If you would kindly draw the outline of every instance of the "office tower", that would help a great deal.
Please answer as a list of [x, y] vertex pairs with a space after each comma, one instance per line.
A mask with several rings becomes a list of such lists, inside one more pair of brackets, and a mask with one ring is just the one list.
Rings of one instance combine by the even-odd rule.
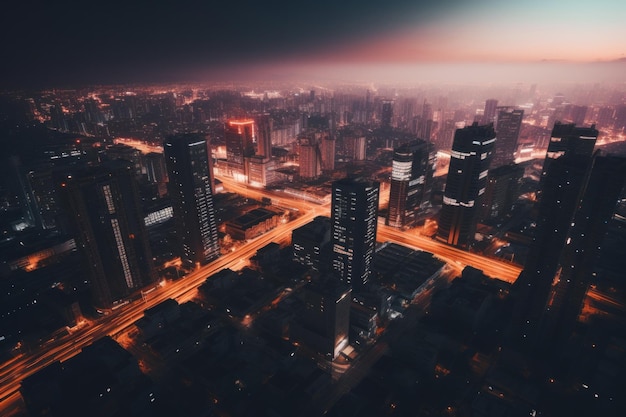
[[256, 155], [262, 156], [266, 158], [271, 158], [272, 154], [272, 143], [271, 141], [272, 121], [271, 117], [266, 114], [256, 118], [257, 134], [257, 142]]
[[140, 206], [139, 197], [133, 166], [128, 161], [114, 160], [95, 167], [87, 168], [63, 176], [58, 182], [61, 199], [67, 212], [68, 223], [75, 236], [77, 249], [82, 252], [82, 257], [92, 285], [94, 306], [107, 310], [140, 288], [155, 280], [151, 252]]
[[572, 122], [576, 125], [580, 125], [584, 124], [588, 108], [587, 106], [576, 105], [572, 105], [569, 112], [570, 118]]
[[434, 152], [433, 145], [423, 140], [417, 139], [398, 147], [394, 150], [389, 201], [389, 206], [386, 224], [395, 227], [410, 227], [415, 226], [421, 204], [429, 198], [427, 191], [428, 187], [432, 180], [434, 161], [430, 159]]
[[256, 134], [254, 120], [230, 120], [225, 127], [225, 137], [227, 157], [228, 173], [234, 178], [240, 181], [244, 181], [246, 175], [245, 168], [245, 158], [254, 155], [254, 145]]
[[498, 101], [494, 99], [489, 99], [485, 101], [485, 106], [482, 119], [482, 124], [495, 123], [496, 112]]
[[331, 262], [332, 268], [339, 276], [342, 281], [351, 286], [357, 292], [361, 290], [368, 281], [371, 273], [371, 265], [374, 254], [376, 241], [378, 202], [379, 204], [379, 183], [359, 178], [346, 178], [333, 182], [332, 188], [332, 197], [331, 208], [332, 224], [331, 228], [332, 258]]
[[425, 99], [422, 110], [422, 115], [420, 119], [419, 124], [417, 131], [417, 135], [421, 138], [426, 140], [430, 140], [432, 134], [433, 126], [433, 114], [432, 105], [426, 102]]
[[381, 117], [381, 129], [389, 129], [392, 127], [393, 111], [393, 100], [385, 100], [382, 102]]
[[463, 248], [469, 248], [473, 241], [477, 219], [482, 198], [485, 191], [489, 167], [496, 138], [493, 125], [479, 125], [475, 121], [472, 125], [456, 131], [451, 152], [451, 157], [437, 233], [437, 239], [446, 243]]
[[296, 317], [296, 322], [292, 327], [292, 336], [320, 354], [333, 359], [337, 357], [343, 348], [347, 346], [349, 341], [349, 330], [351, 295], [350, 287], [330, 277], [322, 277], [322, 279], [307, 283], [300, 293], [304, 306], [302, 310]]
[[28, 170], [26, 177], [28, 184], [29, 193], [31, 194], [32, 201], [35, 205], [35, 223], [45, 229], [52, 229], [56, 228], [56, 218], [59, 212], [58, 201], [53, 175], [54, 169], [53, 164], [41, 164]]
[[141, 151], [133, 147], [123, 144], [116, 144], [107, 148], [105, 151], [106, 158], [111, 160], [114, 159], [120, 159], [128, 161], [132, 163], [135, 175], [138, 178], [140, 178], [142, 174], [142, 164], [141, 157], [142, 159]]
[[479, 219], [484, 220], [503, 217], [511, 212], [513, 204], [517, 199], [519, 194], [520, 182], [524, 174], [524, 169], [521, 165], [509, 164], [489, 170], [488, 178], [485, 191], [481, 205], [481, 211], [479, 215]]
[[167, 190], [167, 181], [168, 183], [167, 169], [165, 163], [165, 156], [161, 153], [151, 152], [143, 156], [143, 164], [147, 177], [149, 183], [157, 184], [159, 195], [162, 196], [166, 194]]
[[277, 181], [277, 175], [275, 169], [276, 164], [275, 164], [274, 160], [261, 156], [256, 156], [256, 155], [246, 159], [246, 167], [248, 183], [255, 186], [267, 186]]
[[323, 216], [317, 216], [314, 220], [292, 231], [293, 260], [303, 265], [319, 271], [324, 268], [323, 248], [329, 244], [330, 240], [331, 221], [330, 218]]
[[335, 168], [335, 160], [336, 146], [336, 142], [332, 134], [323, 138], [321, 143], [322, 163], [322, 169], [325, 171], [333, 171]]
[[497, 140], [495, 146], [491, 167], [494, 168], [515, 162], [515, 156], [519, 134], [522, 122], [524, 111], [520, 109], [515, 109], [508, 107], [498, 107], [496, 129]]
[[366, 159], [366, 136], [361, 135], [358, 131], [344, 138], [344, 143], [346, 150], [346, 155], [353, 161], [362, 161]]
[[595, 261], [609, 220], [613, 213], [619, 194], [623, 187], [626, 174], [626, 164], [624, 158], [582, 155], [578, 154], [566, 154], [552, 161], [544, 178], [538, 212], [536, 233], [525, 264], [523, 272], [515, 283], [518, 299], [514, 315], [515, 330], [520, 339], [525, 339], [535, 347], [545, 351], [553, 341], [562, 341], [569, 336], [580, 310], [583, 298], [594, 274]]
[[314, 179], [320, 176], [322, 159], [320, 148], [317, 140], [312, 137], [310, 138], [302, 138], [299, 147], [299, 174], [302, 179]]
[[173, 211], [176, 223], [176, 231], [180, 246], [179, 250], [181, 258], [188, 262], [204, 264], [218, 257], [220, 252], [210, 176], [207, 145], [203, 135], [193, 134], [180, 134], [169, 137], [164, 143], [164, 150], [169, 178], [168, 189], [173, 205]]
[[626, 180], [626, 157], [599, 156], [596, 152], [584, 177], [582, 186], [575, 202], [575, 211], [571, 219], [565, 239], [561, 244], [562, 249], [539, 324], [539, 333], [538, 342], [544, 347], [550, 346], [557, 342], [565, 342], [573, 330], [581, 310], [586, 291], [596, 275], [596, 263], [609, 222], [614, 213], [616, 204]]
[[595, 129], [595, 124], [588, 128], [584, 127], [578, 127], [574, 124], [563, 124], [558, 121], [554, 124], [541, 174], [539, 192], [538, 194], [539, 198], [542, 191], [542, 183], [551, 163], [556, 159], [564, 155], [582, 155], [588, 157], [592, 155], [599, 131]]

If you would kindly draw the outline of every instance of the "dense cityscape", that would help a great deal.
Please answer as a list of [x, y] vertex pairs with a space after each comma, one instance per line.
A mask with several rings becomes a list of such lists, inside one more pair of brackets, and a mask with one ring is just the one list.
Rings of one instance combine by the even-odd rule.
[[0, 95], [0, 376], [0, 415], [10, 417], [161, 417], [468, 416], [493, 417], [626, 416], [623, 375], [626, 370], [626, 75], [626, 6], [612, 0], [588, 3], [529, 0], [523, 3], [398, 0], [385, 5], [375, 1], [261, 2], [111, 2], [95, 10], [72, 0], [58, 4], [36, 0], [19, 3], [2, 20]]
[[580, 410], [607, 415], [625, 409], [618, 378], [624, 364], [623, 255], [626, 164], [623, 147], [626, 124], [625, 90], [592, 86], [554, 91], [537, 86], [376, 88], [353, 85], [305, 87], [286, 85], [280, 90], [246, 86], [150, 85], [7, 93], [3, 97], [5, 155], [2, 165], [2, 408], [9, 415], [375, 415], [553, 415]]

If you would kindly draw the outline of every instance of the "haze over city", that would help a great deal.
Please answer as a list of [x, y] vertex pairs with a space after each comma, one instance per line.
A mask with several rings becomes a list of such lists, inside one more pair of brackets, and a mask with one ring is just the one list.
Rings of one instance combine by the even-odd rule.
[[404, 0], [385, 3], [370, 1], [320, 1], [308, 4], [275, 0], [268, 4], [251, 1], [218, 4], [191, 2], [111, 2], [101, 6], [85, 7], [83, 3], [70, 0], [52, 4], [42, 1], [22, 1], [2, 17], [2, 55], [4, 59], [2, 85], [16, 87], [25, 86], [54, 87], [82, 84], [170, 81], [209, 81], [216, 79], [260, 79], [290, 77], [393, 82], [538, 82], [553, 81], [582, 82], [623, 81], [626, 31], [622, 22], [626, 6], [620, 0], [582, 1], [547, 1], [503, 2], [490, 0], [429, 2]]

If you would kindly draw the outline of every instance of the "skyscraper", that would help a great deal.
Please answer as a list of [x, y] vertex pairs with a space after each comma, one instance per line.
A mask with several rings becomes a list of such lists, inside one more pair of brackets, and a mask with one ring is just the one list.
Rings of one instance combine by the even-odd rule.
[[393, 100], [385, 100], [382, 102], [381, 117], [381, 128], [385, 129], [389, 129], [392, 127], [393, 111]]
[[498, 107], [496, 127], [497, 140], [495, 147], [493, 159], [490, 168], [494, 168], [512, 163], [514, 162], [518, 139], [524, 112], [522, 109], [515, 109], [508, 107]]
[[358, 178], [346, 178], [333, 182], [332, 188], [332, 197], [331, 210], [332, 222], [331, 227], [332, 261], [332, 268], [339, 276], [342, 281], [352, 286], [355, 291], [361, 290], [368, 281], [371, 273], [371, 265], [375, 250], [377, 226], [377, 217], [379, 198], [379, 183]]
[[194, 134], [182, 134], [169, 137], [164, 143], [164, 150], [169, 177], [168, 190], [173, 202], [173, 210], [176, 221], [176, 231], [180, 246], [180, 255], [183, 260], [190, 262], [204, 264], [218, 257], [220, 253], [215, 213], [209, 168], [209, 158], [206, 141], [202, 135]]
[[609, 221], [614, 213], [616, 204], [626, 180], [626, 157], [601, 156], [596, 153], [590, 163], [576, 200], [575, 211], [571, 218], [554, 275], [539, 324], [539, 342], [545, 345], [566, 341], [573, 329], [581, 310], [584, 297], [589, 286], [594, 281], [596, 262]]
[[486, 99], [482, 120], [482, 124], [487, 124], [496, 122], [495, 121], [497, 108], [498, 100], [494, 99]]
[[532, 347], [550, 351], [553, 342], [563, 342], [570, 335], [579, 313], [585, 293], [595, 274], [595, 263], [608, 222], [614, 211], [617, 199], [626, 179], [626, 160], [622, 158], [567, 153], [551, 161], [542, 182], [535, 236], [522, 273], [515, 284], [518, 299], [513, 318], [513, 333], [518, 339], [528, 341]]
[[229, 174], [234, 178], [239, 180], [243, 180], [247, 174], [245, 168], [245, 158], [250, 157], [254, 155], [254, 145], [256, 138], [255, 124], [253, 120], [230, 120], [225, 127], [225, 136], [228, 170]]
[[589, 157], [591, 156], [599, 133], [595, 126], [587, 127], [576, 127], [576, 124], [563, 124], [557, 120], [554, 125], [543, 166], [542, 173], [542, 179], [546, 174], [550, 164], [556, 159], [564, 155], [583, 155]]
[[306, 179], [313, 179], [319, 177], [321, 170], [322, 157], [320, 147], [318, 141], [312, 136], [309, 138], [300, 138], [301, 142], [299, 146], [299, 173], [301, 178]]
[[423, 201], [429, 197], [427, 192], [428, 186], [432, 180], [434, 159], [435, 158], [433, 145], [421, 139], [417, 139], [400, 146], [394, 150], [388, 212], [386, 224], [395, 227], [410, 227], [415, 225], [419, 209]]
[[438, 228], [437, 239], [446, 243], [463, 248], [469, 248], [473, 241], [477, 219], [482, 197], [485, 191], [489, 167], [496, 137], [493, 125], [478, 125], [475, 121], [472, 125], [456, 131], [451, 152], [451, 157]]
[[315, 280], [306, 284], [300, 293], [304, 306], [303, 310], [298, 314], [296, 322], [291, 330], [293, 336], [321, 354], [333, 359], [338, 356], [341, 350], [348, 345], [349, 339], [351, 292], [350, 287], [324, 275], [320, 280]]
[[271, 132], [272, 128], [272, 120], [270, 116], [265, 114], [256, 118], [257, 134], [257, 146], [255, 154], [261, 156], [265, 158], [271, 158], [272, 154]]
[[133, 166], [126, 161], [113, 160], [99, 166], [77, 171], [59, 180], [59, 188], [64, 207], [67, 211], [70, 228], [74, 231], [78, 249], [82, 252], [85, 265], [92, 285], [94, 306], [107, 310], [138, 289], [154, 281], [155, 277], [153, 268], [152, 257], [141, 210]]

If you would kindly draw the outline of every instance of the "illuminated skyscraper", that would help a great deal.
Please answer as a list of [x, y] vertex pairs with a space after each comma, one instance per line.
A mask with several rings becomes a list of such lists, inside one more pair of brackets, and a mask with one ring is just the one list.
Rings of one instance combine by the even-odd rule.
[[169, 177], [168, 190], [173, 203], [173, 210], [176, 223], [176, 231], [180, 246], [180, 255], [183, 260], [195, 263], [204, 264], [218, 257], [220, 252], [210, 176], [207, 145], [206, 141], [202, 135], [194, 134], [182, 134], [169, 137], [164, 143], [164, 150]]
[[245, 157], [250, 157], [254, 155], [254, 144], [256, 140], [256, 132], [254, 120], [230, 120], [225, 127], [225, 136], [228, 170], [229, 174], [234, 178], [243, 181], [246, 175], [245, 162]]
[[473, 241], [481, 200], [486, 188], [487, 178], [496, 136], [492, 124], [479, 126], [476, 122], [472, 125], [456, 131], [451, 152], [451, 156], [443, 202], [438, 226], [437, 239], [446, 243], [463, 248], [469, 248]]
[[154, 281], [155, 278], [150, 247], [145, 229], [133, 167], [128, 161], [114, 160], [100, 166], [84, 169], [65, 176], [59, 181], [59, 188], [64, 207], [67, 211], [70, 228], [74, 231], [78, 250], [82, 253], [85, 267], [88, 272], [92, 287], [94, 306], [107, 310], [140, 288]]
[[368, 281], [371, 273], [371, 265], [375, 250], [377, 226], [377, 217], [379, 198], [379, 183], [362, 179], [346, 178], [332, 183], [331, 230], [332, 258], [332, 268], [339, 276], [342, 281], [352, 286], [355, 291], [361, 290]]
[[509, 164], [514, 162], [518, 139], [524, 112], [523, 110], [506, 107], [498, 107], [496, 128], [497, 140], [495, 147], [493, 159], [490, 168], [494, 168]]
[[394, 151], [388, 212], [386, 224], [395, 227], [410, 227], [415, 225], [420, 206], [424, 200], [428, 198], [428, 186], [432, 180], [435, 158], [434, 147], [428, 142], [418, 139], [397, 147]]

